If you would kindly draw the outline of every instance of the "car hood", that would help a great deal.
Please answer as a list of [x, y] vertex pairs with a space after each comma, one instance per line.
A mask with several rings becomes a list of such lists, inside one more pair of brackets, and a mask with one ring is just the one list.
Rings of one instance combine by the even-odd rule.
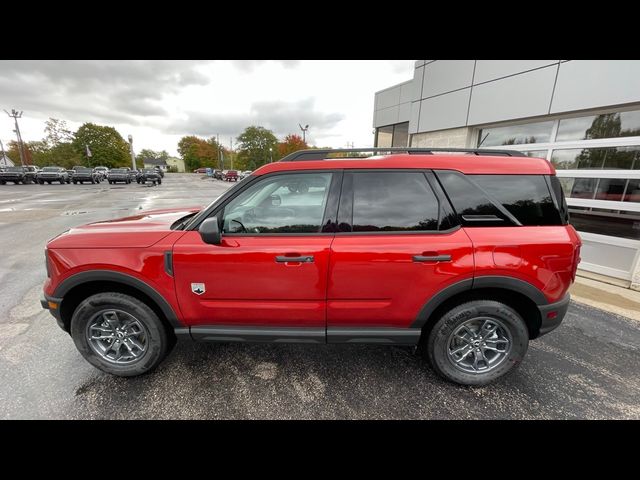
[[144, 248], [153, 245], [171, 233], [171, 225], [182, 217], [200, 211], [202, 207], [195, 207], [145, 211], [132, 216], [92, 223], [70, 229], [49, 242], [48, 248]]

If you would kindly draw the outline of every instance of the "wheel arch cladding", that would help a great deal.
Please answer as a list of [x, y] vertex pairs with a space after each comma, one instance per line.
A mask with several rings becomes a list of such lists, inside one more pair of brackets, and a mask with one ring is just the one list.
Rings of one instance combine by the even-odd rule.
[[499, 301], [513, 308], [524, 320], [529, 331], [530, 339], [536, 338], [539, 334], [541, 323], [540, 312], [537, 306], [549, 304], [547, 299], [541, 291], [529, 283], [510, 277], [488, 276], [464, 280], [450, 285], [431, 298], [423, 307], [411, 327], [422, 329], [422, 338], [426, 338], [430, 330], [440, 317], [447, 311], [462, 303], [473, 300], [494, 300]]
[[58, 298], [63, 298], [60, 309], [61, 316], [65, 326], [65, 330], [69, 333], [71, 318], [77, 306], [86, 298], [94, 294], [106, 292], [117, 292], [127, 294], [149, 305], [163, 322], [167, 328], [171, 332], [176, 328], [184, 327], [177, 317], [173, 309], [165, 299], [154, 289], [143, 281], [129, 275], [117, 272], [100, 270], [96, 271], [81, 272], [66, 279], [55, 289], [54, 296]]

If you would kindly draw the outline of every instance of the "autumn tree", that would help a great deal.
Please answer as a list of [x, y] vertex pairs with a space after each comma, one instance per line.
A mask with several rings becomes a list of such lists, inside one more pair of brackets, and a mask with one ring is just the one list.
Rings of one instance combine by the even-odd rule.
[[53, 148], [62, 143], [70, 143], [73, 139], [73, 134], [67, 127], [66, 121], [53, 118], [49, 118], [45, 123], [45, 137], [43, 141], [48, 148]]
[[142, 168], [146, 159], [162, 160], [166, 161], [169, 157], [169, 153], [164, 150], [160, 151], [156, 151], [149, 149], [142, 149], [136, 156], [136, 163], [138, 167]]
[[205, 139], [195, 136], [186, 136], [181, 138], [178, 144], [178, 151], [185, 164], [186, 171], [192, 171], [200, 167], [219, 168], [220, 164], [218, 154], [219, 150], [219, 146], [215, 138]]
[[309, 147], [303, 139], [299, 135], [293, 134], [288, 134], [283, 141], [278, 143], [278, 160], [292, 153], [300, 150], [309, 149]]

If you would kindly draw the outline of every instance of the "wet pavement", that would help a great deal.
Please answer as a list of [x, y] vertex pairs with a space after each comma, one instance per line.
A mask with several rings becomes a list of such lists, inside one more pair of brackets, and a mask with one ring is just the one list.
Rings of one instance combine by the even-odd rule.
[[480, 388], [459, 387], [440, 379], [412, 348], [400, 347], [335, 345], [331, 346], [247, 344], [195, 344], [182, 340], [155, 372], [142, 377], [123, 379], [101, 373], [82, 359], [71, 339], [40, 306], [41, 286], [45, 278], [43, 247], [48, 239], [74, 225], [128, 215], [146, 209], [209, 203], [230, 185], [220, 181], [202, 180], [198, 174], [167, 174], [161, 186], [119, 185], [0, 185], [0, 244], [2, 248], [0, 274], [0, 418], [102, 418], [349, 419], [519, 419], [640, 418], [640, 322], [573, 302], [564, 323], [555, 331], [530, 343], [528, 354], [519, 368], [493, 385]]

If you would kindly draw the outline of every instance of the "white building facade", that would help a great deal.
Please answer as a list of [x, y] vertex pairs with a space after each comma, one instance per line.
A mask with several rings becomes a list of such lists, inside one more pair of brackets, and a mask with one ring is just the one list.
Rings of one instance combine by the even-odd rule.
[[603, 61], [571, 60], [420, 60], [415, 63], [414, 78], [376, 93], [374, 107], [375, 146], [450, 147], [515, 149], [528, 155], [546, 158], [554, 164], [563, 185], [570, 210], [571, 221], [583, 239], [581, 270], [605, 276], [616, 283], [640, 290], [640, 61], [607, 60]]

